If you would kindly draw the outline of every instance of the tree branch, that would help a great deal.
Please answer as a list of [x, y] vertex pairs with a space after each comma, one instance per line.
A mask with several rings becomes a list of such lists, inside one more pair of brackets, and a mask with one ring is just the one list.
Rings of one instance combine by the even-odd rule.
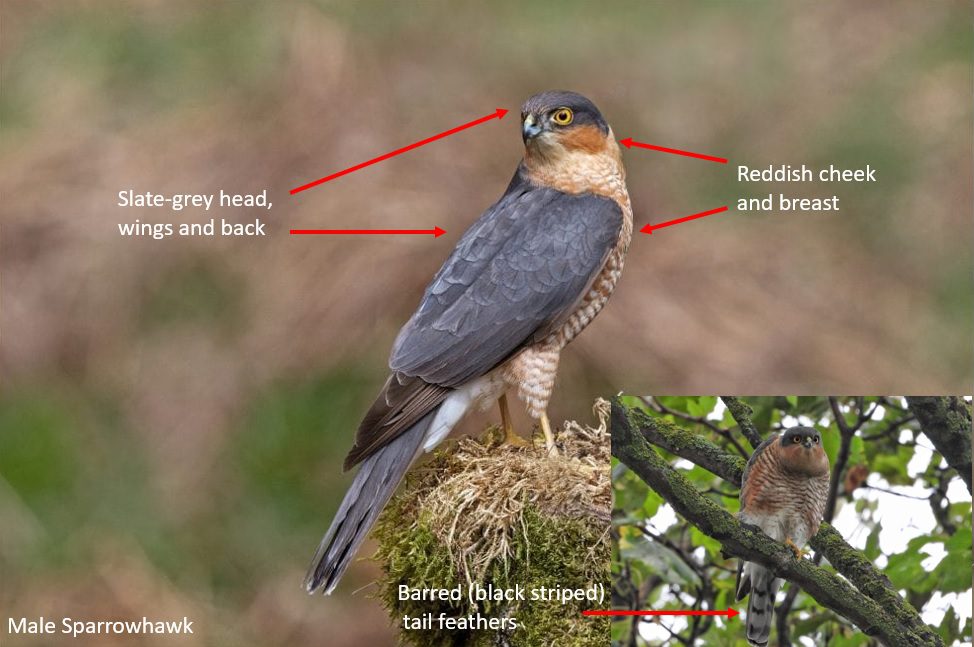
[[959, 397], [925, 397], [907, 396], [906, 400], [911, 411], [916, 417], [924, 435], [928, 437], [937, 450], [958, 473], [967, 486], [968, 490], [972, 492], [972, 463], [971, 442], [972, 420], [970, 407]]
[[[719, 541], [725, 554], [760, 563], [782, 577], [800, 586], [818, 602], [853, 622], [868, 635], [879, 637], [888, 647], [942, 647], [943, 643], [933, 630], [925, 625], [914, 610], [898, 596], [884, 576], [858, 551], [847, 544], [831, 526], [824, 524], [811, 542], [813, 547], [824, 554], [837, 570], [857, 586], [858, 590], [844, 580], [804, 559], [796, 559], [790, 549], [772, 539], [755, 527], [742, 524], [717, 504], [700, 494], [692, 484], [662, 459], [639, 428], [640, 412], [629, 410], [616, 399], [612, 404], [612, 453], [659, 494], [684, 518], [706, 534]], [[735, 483], [740, 483], [740, 474], [731, 474]], [[684, 431], [687, 437], [694, 435]], [[727, 464], [718, 460], [716, 464]]]
[[824, 515], [824, 520], [830, 523], [833, 519], [837, 502], [839, 485], [842, 481], [843, 475], [849, 459], [852, 439], [864, 420], [861, 407], [858, 425], [854, 428], [849, 427], [839, 406], [837, 398], [829, 396], [828, 401], [841, 437], [839, 450], [836, 459], [836, 464], [831, 467], [831, 479], [828, 498]]
[[746, 462], [743, 458], [733, 455], [698, 435], [689, 433], [684, 429], [668, 421], [650, 415], [639, 409], [631, 409], [629, 413], [639, 432], [651, 443], [687, 460], [701, 466], [739, 488], [741, 484], [741, 478]]
[[736, 397], [726, 396], [720, 396], [721, 400], [728, 409], [744, 435], [748, 440], [753, 450], [762, 442], [762, 438], [751, 420], [751, 416], [753, 412], [750, 406]]
[[706, 427], [716, 434], [728, 441], [745, 460], [749, 457], [750, 453], [741, 445], [730, 431], [724, 429], [703, 417], [698, 417], [676, 410], [667, 407], [657, 400], [651, 397], [646, 396], [639, 399], [650, 408], [659, 412], [674, 416]]

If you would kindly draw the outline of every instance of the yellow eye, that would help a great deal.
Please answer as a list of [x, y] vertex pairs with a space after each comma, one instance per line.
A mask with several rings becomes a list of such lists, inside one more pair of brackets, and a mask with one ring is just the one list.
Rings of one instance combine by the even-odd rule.
[[796, 436], [793, 438], [793, 442], [796, 444], [797, 444], [802, 442], [802, 438], [800, 436]]
[[562, 126], [566, 126], [572, 123], [573, 119], [573, 112], [568, 108], [558, 108], [552, 115], [552, 121], [558, 125]]

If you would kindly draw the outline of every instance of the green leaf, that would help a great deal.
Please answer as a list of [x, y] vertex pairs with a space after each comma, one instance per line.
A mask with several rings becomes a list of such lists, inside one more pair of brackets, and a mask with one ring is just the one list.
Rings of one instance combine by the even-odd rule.
[[663, 396], [654, 398], [662, 405], [667, 408], [685, 413], [689, 413], [687, 402], [689, 398], [682, 396]]
[[943, 619], [938, 629], [938, 632], [946, 644], [952, 644], [954, 640], [958, 637], [958, 624], [957, 617], [952, 606], [950, 606], [945, 614]]
[[959, 528], [945, 543], [945, 549], [950, 552], [953, 552], [962, 550], [970, 552], [972, 547], [972, 536], [969, 524]]
[[646, 411], [648, 411], [648, 407], [640, 397], [631, 395], [622, 395], [620, 398], [620, 402], [625, 406], [631, 408]]
[[740, 505], [740, 501], [738, 498], [726, 497], [722, 497], [721, 499], [725, 507], [729, 513], [734, 514], [739, 513]]
[[879, 538], [881, 530], [881, 524], [877, 522], [868, 536], [864, 549], [864, 553], [867, 558], [874, 561], [880, 555]]
[[822, 434], [822, 445], [829, 459], [830, 465], [835, 466], [839, 447], [841, 442], [839, 430], [834, 425], [830, 425]]
[[849, 465], [853, 465], [864, 464], [865, 462], [864, 442], [860, 436], [856, 435], [852, 439], [850, 447], [850, 452]]
[[911, 549], [906, 552], [890, 556], [886, 571], [887, 575], [896, 588], [905, 588], [912, 589], [928, 575], [920, 563], [928, 556]]
[[722, 589], [717, 595], [715, 599], [715, 609], [724, 609], [728, 608], [728, 601], [729, 589]]
[[703, 546], [709, 555], [713, 557], [719, 557], [721, 549], [721, 545], [719, 541], [708, 536], [695, 527], [691, 527], [691, 540], [694, 545], [699, 546]]
[[672, 550], [661, 544], [641, 536], [638, 540], [630, 541], [620, 541], [620, 554], [623, 559], [629, 559], [647, 566], [667, 582], [676, 582], [688, 587], [695, 587], [700, 585], [699, 576]]
[[830, 647], [861, 647], [868, 644], [869, 638], [864, 634], [856, 632], [848, 636], [840, 635], [834, 637], [829, 643]]
[[948, 552], [947, 556], [940, 562], [934, 571], [935, 575], [939, 575], [940, 582], [938, 589], [941, 593], [960, 592], [969, 590], [971, 586], [971, 553], [968, 549]]
[[773, 398], [755, 398], [756, 402], [751, 403], [754, 410], [752, 417], [752, 422], [760, 433], [762, 437], [767, 437], [770, 431], [774, 416]]
[[689, 414], [695, 417], [703, 418], [713, 411], [716, 405], [717, 399], [715, 396], [702, 396], [695, 398], [687, 398], [687, 410]]
[[642, 510], [646, 519], [650, 519], [655, 516], [659, 508], [663, 501], [659, 494], [652, 490], [647, 493], [642, 505]]

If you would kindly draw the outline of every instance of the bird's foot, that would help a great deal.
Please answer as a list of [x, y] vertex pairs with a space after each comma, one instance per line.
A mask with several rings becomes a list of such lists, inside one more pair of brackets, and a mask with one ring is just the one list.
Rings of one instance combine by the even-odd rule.
[[532, 442], [520, 436], [514, 432], [513, 428], [507, 427], [503, 429], [504, 435], [501, 444], [502, 446], [506, 445], [521, 448], [530, 448], [533, 446]]
[[498, 400], [502, 422], [502, 427], [504, 435], [502, 440], [501, 445], [506, 445], [523, 448], [528, 448], [533, 446], [532, 442], [521, 437], [514, 432], [512, 421], [507, 402], [506, 394], [502, 394]]
[[545, 443], [548, 455], [551, 456], [558, 456], [559, 454], [555, 441], [555, 438], [550, 425], [546, 412], [542, 412], [542, 415], [540, 419], [540, 425], [545, 437]]
[[784, 543], [787, 547], [791, 549], [797, 559], [802, 559], [806, 553], [798, 546], [794, 542], [790, 537], [785, 539]]

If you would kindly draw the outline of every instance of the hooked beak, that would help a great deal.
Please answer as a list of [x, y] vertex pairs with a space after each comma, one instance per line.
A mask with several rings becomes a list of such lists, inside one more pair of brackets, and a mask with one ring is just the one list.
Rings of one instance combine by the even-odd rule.
[[807, 437], [803, 439], [803, 445], [806, 449], [810, 449], [812, 446], [812, 441], [810, 437]]
[[537, 136], [542, 132], [543, 128], [537, 121], [537, 117], [533, 114], [530, 113], [523, 117], [522, 126], [522, 136], [525, 143], [530, 139], [532, 139]]

